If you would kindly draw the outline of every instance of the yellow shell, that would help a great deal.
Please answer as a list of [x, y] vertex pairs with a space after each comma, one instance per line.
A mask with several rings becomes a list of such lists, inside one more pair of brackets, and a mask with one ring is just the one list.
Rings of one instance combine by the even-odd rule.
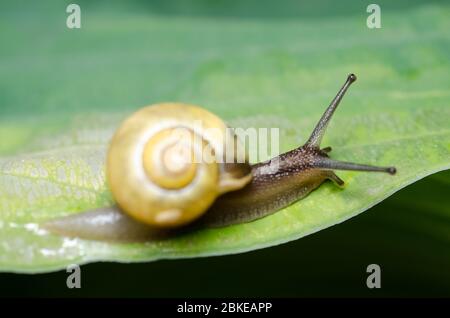
[[[148, 106], [138, 111], [125, 120], [113, 137], [108, 153], [107, 164], [107, 177], [113, 196], [122, 210], [141, 222], [157, 227], [171, 228], [187, 224], [201, 216], [221, 194], [242, 188], [251, 180], [251, 172], [243, 147], [221, 119], [208, 111], [197, 106], [173, 103], [165, 103]], [[230, 163], [229, 153], [234, 163]], [[244, 158], [237, 158], [240, 153]]]

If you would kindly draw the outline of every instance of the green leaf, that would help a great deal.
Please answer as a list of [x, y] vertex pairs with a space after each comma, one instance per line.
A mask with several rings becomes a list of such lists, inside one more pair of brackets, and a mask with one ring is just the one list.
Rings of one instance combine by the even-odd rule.
[[[202, 1], [192, 8], [196, 13], [182, 11], [167, 15], [162, 1], [147, 7], [144, 3], [93, 6], [81, 3], [85, 18], [81, 30], [67, 30], [64, 23], [65, 7], [57, 8], [50, 3], [25, 12], [19, 4], [1, 12], [0, 38], [9, 45], [1, 53], [0, 64], [2, 68], [0, 104], [0, 269], [4, 271], [41, 272], [64, 268], [67, 264], [110, 260], [127, 262], [236, 253], [274, 245], [293, 240], [341, 222], [369, 208], [400, 189], [425, 176], [450, 167], [450, 92], [447, 87], [450, 80], [448, 53], [449, 7], [444, 5], [410, 6], [394, 9], [384, 5], [382, 30], [368, 30], [365, 25], [366, 12], [363, 8], [320, 15], [319, 4], [312, 18], [296, 18], [284, 13], [270, 13], [270, 8], [253, 16], [246, 16], [246, 7], [232, 8], [223, 3], [220, 12], [229, 9], [233, 14], [216, 19], [214, 10]], [[218, 229], [208, 229], [160, 242], [124, 244], [88, 241], [54, 236], [40, 229], [39, 224], [50, 219], [112, 204], [112, 199], [105, 183], [104, 162], [108, 140], [122, 119], [138, 107], [155, 102], [174, 100], [201, 105], [215, 112], [236, 127], [280, 127], [281, 151], [287, 151], [303, 142], [349, 72], [357, 73], [359, 80], [350, 90], [332, 122], [323, 143], [333, 147], [332, 157], [342, 160], [396, 166], [399, 172], [395, 176], [349, 172], [337, 172], [347, 185], [342, 191], [328, 182], [303, 200], [270, 216], [254, 222]]]

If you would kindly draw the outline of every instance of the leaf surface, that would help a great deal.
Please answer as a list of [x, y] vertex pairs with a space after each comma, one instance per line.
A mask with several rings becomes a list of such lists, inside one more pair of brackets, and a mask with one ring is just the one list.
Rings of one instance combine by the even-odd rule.
[[[157, 1], [155, 6], [134, 5], [103, 10], [86, 4], [86, 19], [81, 30], [68, 31], [59, 19], [61, 13], [40, 7], [31, 16], [24, 14], [19, 6], [3, 11], [10, 18], [1, 20], [0, 37], [10, 45], [1, 53], [0, 65], [5, 75], [0, 78], [0, 141], [0, 267], [1, 271], [40, 272], [61, 269], [69, 264], [102, 261], [128, 262], [237, 253], [287, 242], [339, 223], [364, 211], [405, 186], [430, 174], [450, 167], [450, 78], [448, 52], [449, 6], [415, 6], [402, 10], [385, 10], [382, 29], [374, 31], [365, 27], [366, 13], [362, 10], [340, 15], [308, 18], [243, 16], [214, 18], [206, 13], [201, 16], [167, 15]], [[280, 128], [280, 151], [287, 151], [303, 143], [349, 72], [357, 73], [359, 79], [349, 91], [328, 130], [322, 146], [333, 146], [332, 157], [340, 160], [396, 166], [399, 173], [394, 177], [382, 174], [337, 172], [346, 182], [346, 188], [342, 190], [327, 182], [306, 198], [283, 210], [257, 221], [225, 228], [204, 230], [160, 242], [136, 243], [106, 243], [54, 236], [40, 229], [39, 224], [50, 219], [112, 204], [113, 200], [105, 183], [104, 162], [108, 141], [122, 119], [141, 105], [173, 100], [201, 105], [222, 117], [235, 127]], [[39, 13], [49, 18], [42, 23]]]

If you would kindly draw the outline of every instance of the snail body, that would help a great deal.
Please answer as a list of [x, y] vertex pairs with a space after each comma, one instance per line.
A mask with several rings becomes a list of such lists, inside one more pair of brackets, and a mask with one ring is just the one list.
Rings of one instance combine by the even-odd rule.
[[[219, 227], [251, 221], [273, 213], [303, 198], [327, 179], [342, 187], [344, 183], [332, 170], [374, 171], [395, 174], [395, 167], [380, 167], [337, 161], [329, 158], [330, 147], [321, 149], [320, 144], [330, 119], [348, 88], [357, 78], [351, 73], [314, 129], [308, 141], [302, 146], [267, 161], [252, 165], [248, 163], [243, 147], [223, 122], [215, 115], [197, 106], [171, 103], [153, 105], [139, 110], [123, 123], [112, 139], [107, 160], [107, 176], [110, 189], [118, 205], [49, 221], [43, 226], [55, 234], [99, 240], [146, 240], [186, 229], [202, 227]], [[231, 162], [227, 156], [229, 152], [233, 154]], [[202, 125], [195, 125], [200, 120]], [[198, 137], [196, 142], [191, 142]]]
[[247, 222], [266, 216], [301, 199], [318, 187], [327, 179], [331, 180], [341, 187], [344, 183], [333, 171], [314, 168], [314, 159], [322, 155], [309, 148], [300, 148], [280, 156], [277, 160], [281, 160], [280, 165], [276, 172], [267, 173], [267, 167], [274, 163], [269, 161], [257, 164], [252, 167], [252, 180], [245, 188], [225, 194], [217, 199], [212, 206], [200, 221], [209, 227], [220, 227], [232, 224]]

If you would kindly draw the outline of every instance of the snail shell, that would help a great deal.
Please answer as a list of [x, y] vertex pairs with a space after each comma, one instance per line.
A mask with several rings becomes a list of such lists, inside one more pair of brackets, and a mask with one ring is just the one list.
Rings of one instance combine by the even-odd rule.
[[[191, 222], [203, 214], [220, 194], [242, 188], [251, 180], [251, 171], [243, 146], [227, 126], [220, 118], [206, 110], [196, 106], [176, 103], [165, 103], [148, 106], [136, 112], [123, 122], [112, 139], [107, 158], [107, 178], [113, 196], [120, 208], [136, 220], [152, 226], [163, 228], [177, 227]], [[232, 161], [228, 158], [232, 153]]]

